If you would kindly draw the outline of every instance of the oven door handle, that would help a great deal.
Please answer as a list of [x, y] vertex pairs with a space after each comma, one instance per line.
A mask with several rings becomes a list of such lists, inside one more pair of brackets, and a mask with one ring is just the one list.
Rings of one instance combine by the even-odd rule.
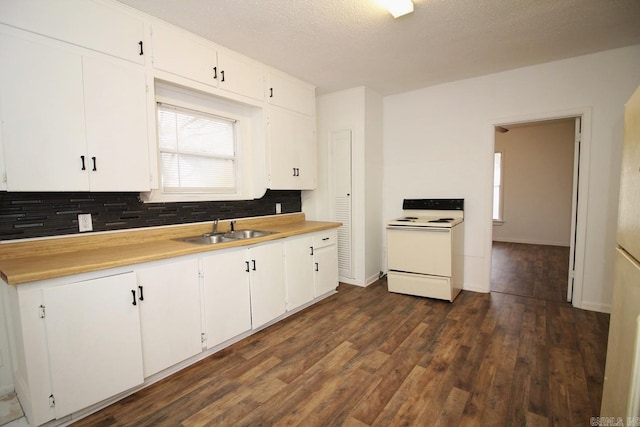
[[435, 227], [408, 226], [386, 226], [387, 230], [397, 230], [404, 231], [402, 230], [410, 231], [414, 231], [435, 232], [450, 232], [451, 228]]

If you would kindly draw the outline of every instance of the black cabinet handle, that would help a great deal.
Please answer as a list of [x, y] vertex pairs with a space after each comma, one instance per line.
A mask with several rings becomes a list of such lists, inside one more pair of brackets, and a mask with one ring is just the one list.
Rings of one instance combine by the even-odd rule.
[[142, 56], [144, 54], [143, 49], [143, 41], [139, 41], [139, 43], [138, 43], [140, 48], [139, 55]]
[[85, 163], [85, 156], [83, 155], [80, 156], [81, 160], [81, 164], [82, 164], [81, 170], [86, 170]]
[[136, 306], [137, 305], [136, 298], [136, 291], [133, 289], [131, 290], [133, 298], [132, 305]]
[[293, 168], [293, 176], [297, 176], [295, 177], [299, 176], [299, 168]]
[[140, 293], [139, 299], [140, 301], [144, 301], [143, 292], [143, 286], [138, 286], [139, 290], [139, 295]]
[[315, 264], [315, 271], [317, 272], [319, 271], [319, 267], [317, 261]]
[[216, 79], [217, 79], [217, 66], [215, 67], [213, 67], [213, 78]]
[[314, 255], [314, 248], [312, 247], [310, 247], [310, 255], [314, 256], [312, 255]]
[[246, 270], [244, 271], [249, 272], [250, 270], [250, 265], [249, 261], [245, 261], [246, 265]]
[[221, 82], [225, 82], [225, 74], [224, 70], [222, 70], [220, 71], [221, 77]]
[[252, 260], [252, 264], [253, 266], [252, 270], [255, 271], [256, 271], [256, 261], [254, 260]]
[[272, 98], [273, 98], [273, 88], [270, 88], [270, 93], [269, 97]]
[[92, 157], [93, 165], [93, 169], [91, 170], [96, 171], [97, 171], [96, 157], [94, 156]]
[[330, 239], [329, 237], [326, 237], [321, 239], [324, 241], [326, 241]]

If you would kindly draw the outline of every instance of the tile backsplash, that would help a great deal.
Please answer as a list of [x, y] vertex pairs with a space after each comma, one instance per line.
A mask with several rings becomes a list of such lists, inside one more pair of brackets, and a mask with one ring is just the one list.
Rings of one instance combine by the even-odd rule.
[[0, 240], [8, 240], [79, 233], [78, 228], [78, 214], [92, 214], [93, 231], [104, 231], [207, 221], [211, 221], [216, 218], [225, 219], [270, 215], [275, 214], [275, 203], [281, 203], [282, 213], [301, 212], [301, 192], [297, 190], [269, 190], [261, 199], [237, 201], [207, 202], [141, 203], [137, 193], [58, 192], [54, 193], [34, 192], [0, 192]]

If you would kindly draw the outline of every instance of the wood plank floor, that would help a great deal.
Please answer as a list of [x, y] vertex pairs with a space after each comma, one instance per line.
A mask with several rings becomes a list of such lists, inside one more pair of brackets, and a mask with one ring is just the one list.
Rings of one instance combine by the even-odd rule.
[[498, 242], [493, 242], [492, 249], [492, 268], [491, 287], [492, 291], [561, 302], [566, 301], [570, 247]]
[[336, 426], [441, 425], [498, 426], [589, 425], [589, 417], [599, 415], [609, 315], [575, 309], [568, 304], [498, 293], [484, 294], [463, 291], [453, 303], [389, 293], [383, 279], [366, 288], [340, 284], [337, 294], [97, 413], [78, 422], [75, 426], [266, 426], [277, 425]]

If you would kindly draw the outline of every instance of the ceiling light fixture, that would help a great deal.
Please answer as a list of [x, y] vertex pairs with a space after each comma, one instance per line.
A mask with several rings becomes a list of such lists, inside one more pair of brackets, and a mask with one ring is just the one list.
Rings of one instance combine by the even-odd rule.
[[412, 0], [378, 0], [391, 14], [395, 18], [414, 12], [414, 5]]

